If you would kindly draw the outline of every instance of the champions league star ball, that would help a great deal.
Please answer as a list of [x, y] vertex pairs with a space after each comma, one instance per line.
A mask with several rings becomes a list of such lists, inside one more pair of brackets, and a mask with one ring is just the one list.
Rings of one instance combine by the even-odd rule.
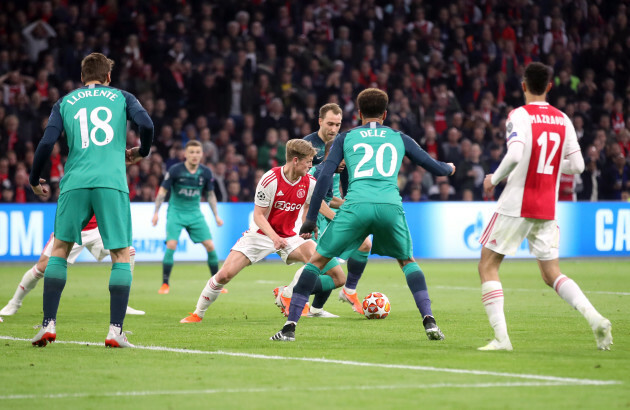
[[378, 292], [372, 292], [364, 298], [362, 305], [365, 315], [367, 319], [383, 319], [387, 317], [390, 313], [391, 307], [389, 300], [386, 295]]

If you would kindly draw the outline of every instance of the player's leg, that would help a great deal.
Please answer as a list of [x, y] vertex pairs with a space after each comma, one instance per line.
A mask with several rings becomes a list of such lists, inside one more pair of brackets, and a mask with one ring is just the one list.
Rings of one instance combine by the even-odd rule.
[[[201, 242], [206, 250], [207, 254], [207, 264], [209, 268], [211, 276], [213, 276], [218, 272], [219, 268], [218, 264], [219, 264], [218, 256], [216, 252], [214, 244], [212, 239], [206, 239]], [[228, 290], [224, 287], [221, 292], [224, 293], [228, 293]]]
[[177, 245], [177, 240], [166, 240], [166, 246], [162, 264], [163, 278], [163, 282], [158, 292], [160, 294], [168, 294], [170, 290], [170, 285], [169, 283], [170, 277], [174, 263], [174, 255]]
[[[324, 310], [323, 307], [334, 289], [341, 287], [345, 284], [346, 278], [344, 273], [336, 258], [332, 258], [329, 262], [322, 270], [323, 274], [318, 277], [315, 287], [312, 292], [314, 296], [311, 306], [307, 315], [309, 317], [318, 317], [333, 318], [338, 316]], [[334, 263], [330, 269], [331, 263]]]
[[108, 334], [105, 341], [105, 345], [109, 347], [134, 347], [128, 341], [122, 329], [127, 309], [132, 279], [129, 247], [123, 248], [111, 249], [112, 266], [109, 283], [110, 299], [110, 325]]
[[483, 246], [478, 267], [478, 271], [480, 276], [482, 300], [490, 324], [494, 331], [494, 339], [487, 345], [478, 349], [481, 350], [512, 350], [512, 346], [508, 334], [506, 321], [504, 311], [504, 296], [501, 283], [499, 277], [499, 268], [504, 256], [503, 255]]
[[214, 244], [212, 239], [201, 241], [206, 250], [207, 254], [207, 263], [212, 277], [214, 275], [218, 272], [219, 267], [218, 266], [218, 256], [216, 252]]
[[32, 340], [32, 344], [36, 346], [46, 346], [47, 342], [55, 341], [56, 335], [56, 320], [59, 303], [66, 282], [68, 258], [75, 243], [82, 245], [81, 229], [86, 225], [93, 214], [89, 190], [85, 189], [75, 189], [61, 194], [58, 201], [54, 225], [55, 237], [51, 254], [44, 273], [43, 308], [43, 317], [42, 328]]
[[598, 349], [609, 350], [612, 344], [611, 323], [596, 310], [575, 281], [561, 273], [559, 266], [558, 250], [559, 238], [559, 229], [555, 221], [536, 222], [528, 235], [530, 252], [536, 256], [542, 277], [546, 284], [554, 289], [561, 298], [583, 315], [594, 333]]
[[558, 258], [551, 260], [538, 260], [539, 265], [543, 279], [547, 285], [553, 288], [562, 299], [579, 312], [580, 312], [587, 321], [595, 336], [598, 349], [605, 350], [610, 350], [610, 346], [612, 345], [611, 322], [596, 310], [575, 281], [574, 281], [560, 272]]
[[358, 298], [356, 292], [357, 285], [364, 271], [372, 245], [370, 238], [365, 238], [364, 242], [361, 245], [355, 252], [353, 252], [347, 262], [347, 269], [348, 271], [346, 283], [339, 293], [339, 300], [351, 304], [355, 312], [363, 314], [363, 309], [361, 303]]
[[57, 313], [61, 296], [67, 280], [67, 259], [74, 243], [64, 241], [55, 237], [52, 252], [45, 270], [44, 275], [43, 306], [43, 319], [41, 328], [31, 341], [33, 345], [43, 347], [56, 340], [56, 327]]
[[[105, 249], [98, 228], [94, 229], [95, 230], [82, 231], [83, 243], [84, 245], [97, 261], [101, 262], [105, 257], [110, 255], [110, 250]], [[131, 245], [129, 248], [129, 260], [130, 270], [133, 278], [133, 274], [135, 266], [135, 248]], [[126, 314], [131, 315], [144, 315], [145, 311], [134, 309], [128, 305], [126, 309]], [[71, 261], [72, 257], [72, 251], [69, 259], [69, 263], [73, 263], [76, 257]]]
[[527, 236], [532, 228], [531, 220], [519, 217], [512, 217], [495, 213], [484, 230], [479, 240], [482, 247], [481, 255], [478, 267], [481, 283], [482, 301], [490, 323], [495, 333], [495, 338], [487, 345], [478, 350], [512, 350], [512, 345], [508, 335], [504, 309], [504, 296], [499, 276], [499, 268], [505, 255], [513, 255]]
[[231, 250], [218, 273], [210, 278], [202, 291], [197, 303], [195, 311], [189, 316], [179, 321], [183, 323], [200, 322], [203, 318], [210, 305], [216, 301], [222, 290], [224, 285], [228, 283], [243, 269], [251, 263], [250, 259], [243, 253], [237, 250]]
[[423, 320], [423, 325], [426, 334], [429, 340], [444, 340], [444, 335], [438, 326], [433, 315], [425, 277], [423, 272], [413, 258], [408, 258], [404, 260], [397, 260], [402, 269], [406, 279], [409, 288], [413, 296], [414, 300]]
[[[306, 303], [303, 308], [302, 312], [302, 316], [331, 317], [337, 317], [322, 309], [332, 290], [345, 284], [345, 276], [336, 258], [332, 258], [321, 271], [325, 274], [318, 276], [314, 287], [311, 293], [315, 295], [317, 307], [314, 308]], [[290, 245], [280, 252], [281, 257], [288, 263], [308, 261], [315, 251], [315, 245], [314, 241], [306, 241], [297, 236], [288, 239]], [[300, 268], [296, 274], [294, 280], [288, 287], [284, 287], [278, 296], [279, 287], [273, 291], [276, 296], [276, 303], [287, 317], [291, 302], [293, 288], [298, 281], [304, 269]]]
[[132, 278], [129, 248], [132, 242], [131, 218], [129, 198], [127, 193], [113, 189], [98, 188], [91, 190], [91, 198], [96, 218], [98, 222], [100, 235], [105, 249], [109, 249], [112, 260], [112, 266], [109, 283], [110, 301], [110, 324], [108, 333], [104, 344], [109, 347], [133, 347], [122, 331], [129, 297]]
[[0, 316], [10, 316], [15, 314], [21, 306], [24, 298], [37, 284], [44, 276], [44, 272], [51, 254], [54, 240], [54, 236], [52, 233], [51, 236], [43, 251], [38, 261], [35, 265], [25, 272], [13, 296], [6, 305], [0, 311]]
[[282, 329], [271, 337], [270, 340], [281, 341], [295, 341], [295, 331], [297, 323], [306, 304], [316, 284], [317, 279], [321, 275], [321, 271], [331, 258], [324, 257], [315, 251], [310, 262], [306, 264], [303, 272], [293, 290], [293, 296], [290, 304], [288, 317]]

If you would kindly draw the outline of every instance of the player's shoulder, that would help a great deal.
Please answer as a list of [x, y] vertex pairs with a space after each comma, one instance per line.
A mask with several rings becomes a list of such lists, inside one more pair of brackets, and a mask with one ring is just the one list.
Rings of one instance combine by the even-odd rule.
[[199, 164], [200, 169], [201, 169], [203, 174], [212, 175], [212, 170], [207, 166], [203, 164]]
[[263, 174], [263, 175], [260, 180], [260, 185], [265, 188], [267, 187], [274, 182], [278, 180], [277, 173], [277, 169], [278, 167], [269, 170]]
[[511, 120], [520, 118], [528, 116], [529, 114], [525, 107], [524, 106], [520, 106], [511, 110], [508, 114], [508, 121]]
[[179, 173], [185, 165], [184, 166], [184, 162], [178, 162], [180, 163], [176, 163], [170, 166], [167, 170], [171, 175], [175, 175]]
[[321, 141], [321, 138], [319, 138], [318, 132], [314, 132], [312, 133], [307, 135], [302, 138], [303, 139], [311, 143], [312, 145], [314, 142], [318, 142]]

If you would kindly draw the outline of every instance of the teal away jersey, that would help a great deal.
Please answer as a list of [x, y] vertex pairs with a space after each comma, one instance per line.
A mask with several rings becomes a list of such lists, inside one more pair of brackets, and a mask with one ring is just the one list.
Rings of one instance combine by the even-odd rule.
[[[308, 172], [313, 176], [315, 172], [315, 166], [323, 162], [325, 155], [325, 147], [326, 143], [320, 138], [317, 132], [314, 132], [304, 137], [303, 139], [310, 142], [317, 151], [316, 155], [313, 159], [313, 168]], [[340, 187], [340, 178], [339, 174], [335, 174], [333, 180], [333, 196], [341, 198]], [[329, 203], [331, 198], [326, 201]]]
[[204, 165], [200, 164], [195, 172], [190, 173], [183, 162], [173, 165], [167, 172], [161, 186], [170, 191], [169, 208], [169, 213], [172, 209], [178, 212], [199, 212], [202, 194], [213, 190], [214, 182], [212, 171]]
[[69, 150], [68, 160], [65, 165], [65, 174], [60, 183], [60, 193], [79, 188], [110, 188], [128, 193], [125, 159], [127, 119], [133, 109], [143, 109], [135, 97], [119, 89], [100, 85], [90, 85], [70, 92], [58, 101], [52, 111], [49, 123], [58, 126], [62, 125], [66, 133]]
[[354, 128], [346, 133], [343, 145], [343, 153], [349, 177], [349, 185], [345, 204], [349, 205], [355, 203], [382, 203], [401, 204], [402, 201], [397, 184], [398, 174], [406, 151], [400, 132], [373, 122], [361, 127]]

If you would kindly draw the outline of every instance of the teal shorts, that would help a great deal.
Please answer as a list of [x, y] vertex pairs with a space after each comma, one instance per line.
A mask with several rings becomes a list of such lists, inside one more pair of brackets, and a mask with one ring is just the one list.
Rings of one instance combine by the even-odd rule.
[[178, 241], [182, 229], [186, 229], [191, 239], [194, 243], [198, 243], [213, 239], [202, 212], [180, 212], [175, 210], [172, 212], [170, 207], [167, 213], [166, 230], [166, 241], [174, 240]]
[[373, 244], [371, 253], [395, 258], [401, 260], [405, 260], [413, 257], [413, 250], [411, 237], [402, 205], [394, 204], [356, 204], [342, 206], [334, 219], [330, 223], [321, 237], [317, 247], [317, 252], [326, 258], [339, 257], [347, 260], [351, 253], [359, 247], [368, 235], [373, 234]]
[[129, 197], [128, 193], [109, 188], [81, 188], [68, 191], [61, 194], [58, 201], [54, 226], [54, 236], [63, 241], [76, 243], [82, 246], [81, 231], [93, 216], [96, 216], [99, 231], [103, 241], [104, 248], [109, 250], [125, 248], [132, 245], [132, 228]]
[[317, 243], [319, 243], [320, 238], [322, 237], [323, 233], [331, 222], [328, 218], [324, 217], [322, 214], [318, 214], [317, 222], [316, 222], [318, 230], [318, 238], [310, 238]]

